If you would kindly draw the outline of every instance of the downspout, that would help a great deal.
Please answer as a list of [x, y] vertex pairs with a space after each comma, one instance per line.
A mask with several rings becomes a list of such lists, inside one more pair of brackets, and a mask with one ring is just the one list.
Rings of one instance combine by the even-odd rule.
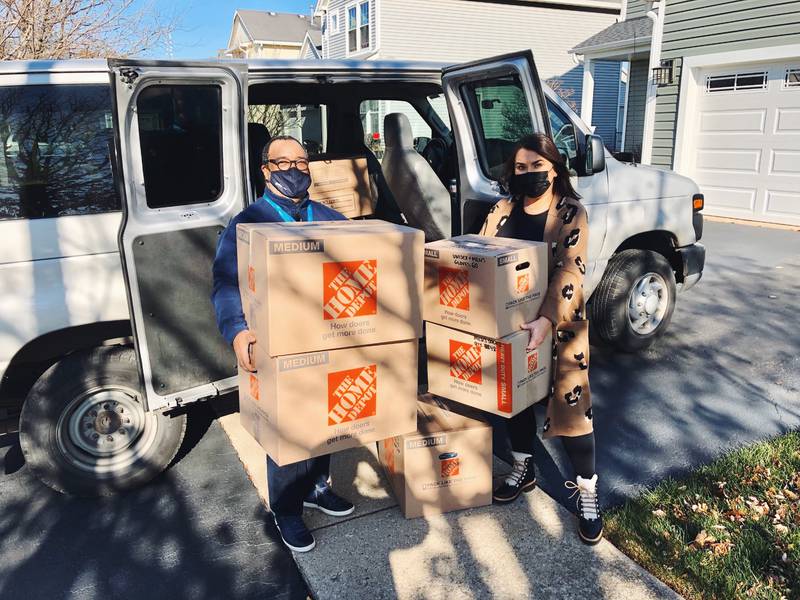
[[653, 22], [649, 63], [647, 77], [647, 86], [642, 146], [642, 153], [641, 160], [642, 164], [651, 164], [657, 96], [657, 86], [653, 78], [653, 70], [660, 65], [660, 59], [666, 8], [666, 0], [659, 0], [646, 15]]

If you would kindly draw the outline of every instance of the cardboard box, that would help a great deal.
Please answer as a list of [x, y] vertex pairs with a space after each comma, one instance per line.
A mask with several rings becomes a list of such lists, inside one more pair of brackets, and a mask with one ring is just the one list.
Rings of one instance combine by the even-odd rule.
[[[377, 220], [300, 223], [240, 224], [237, 229], [239, 260], [240, 291], [251, 299], [251, 312], [247, 316], [249, 326], [270, 356], [276, 356], [420, 338], [422, 332], [421, 303], [424, 234], [418, 230]], [[249, 256], [247, 266], [243, 261]]]
[[492, 427], [475, 412], [463, 407], [455, 407], [426, 395], [417, 404], [417, 428], [414, 432], [386, 439], [378, 444], [379, 457], [401, 509], [406, 519], [492, 504]]
[[511, 417], [549, 395], [551, 383], [552, 334], [548, 333], [542, 344], [529, 353], [526, 349], [529, 339], [528, 331], [520, 331], [499, 339], [484, 337], [429, 323], [426, 326], [426, 337], [429, 392], [475, 408], [505, 417]]
[[466, 235], [425, 244], [425, 288], [423, 302], [423, 320], [498, 339], [519, 330], [519, 326], [536, 318], [547, 288], [548, 279], [547, 262], [548, 244], [503, 238]]
[[373, 214], [375, 201], [369, 176], [366, 158], [362, 157], [354, 157], [332, 160], [318, 159], [312, 159], [309, 165], [312, 182], [309, 192], [311, 198], [336, 210], [348, 218], [363, 217]]
[[240, 418], [243, 426], [280, 466], [365, 444], [411, 431], [416, 427], [417, 369], [418, 340], [278, 357], [270, 357], [256, 348], [255, 358], [258, 374], [239, 371]]

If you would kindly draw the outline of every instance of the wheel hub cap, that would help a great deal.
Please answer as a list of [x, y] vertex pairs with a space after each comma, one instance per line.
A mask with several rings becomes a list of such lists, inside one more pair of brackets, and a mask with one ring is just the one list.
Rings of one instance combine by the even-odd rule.
[[665, 281], [661, 275], [652, 272], [644, 275], [636, 280], [631, 290], [629, 298], [628, 313], [630, 324], [633, 330], [642, 336], [651, 333], [661, 324], [670, 302], [668, 288]]
[[68, 455], [76, 456], [75, 450], [85, 453], [96, 459], [117, 455], [129, 448], [140, 438], [145, 424], [146, 415], [133, 390], [121, 388], [102, 388], [88, 392], [73, 402], [72, 409], [66, 417], [65, 429], [66, 437], [61, 441]]

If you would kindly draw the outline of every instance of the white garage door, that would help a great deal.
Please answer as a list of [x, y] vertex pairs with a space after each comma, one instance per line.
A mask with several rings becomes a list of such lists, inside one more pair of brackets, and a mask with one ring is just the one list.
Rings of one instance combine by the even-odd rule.
[[779, 223], [800, 225], [800, 59], [793, 63], [772, 63], [739, 65], [703, 70], [700, 79], [698, 123], [693, 153], [694, 177], [706, 196], [707, 214]]

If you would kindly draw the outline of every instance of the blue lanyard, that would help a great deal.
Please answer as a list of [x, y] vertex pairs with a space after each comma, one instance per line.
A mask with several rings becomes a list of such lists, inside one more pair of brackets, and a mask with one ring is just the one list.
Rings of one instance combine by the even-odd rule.
[[[295, 222], [296, 220], [271, 199], [264, 194], [264, 198], [272, 207], [278, 214], [284, 222]], [[307, 221], [313, 221], [312, 207], [310, 203], [307, 206]]]

